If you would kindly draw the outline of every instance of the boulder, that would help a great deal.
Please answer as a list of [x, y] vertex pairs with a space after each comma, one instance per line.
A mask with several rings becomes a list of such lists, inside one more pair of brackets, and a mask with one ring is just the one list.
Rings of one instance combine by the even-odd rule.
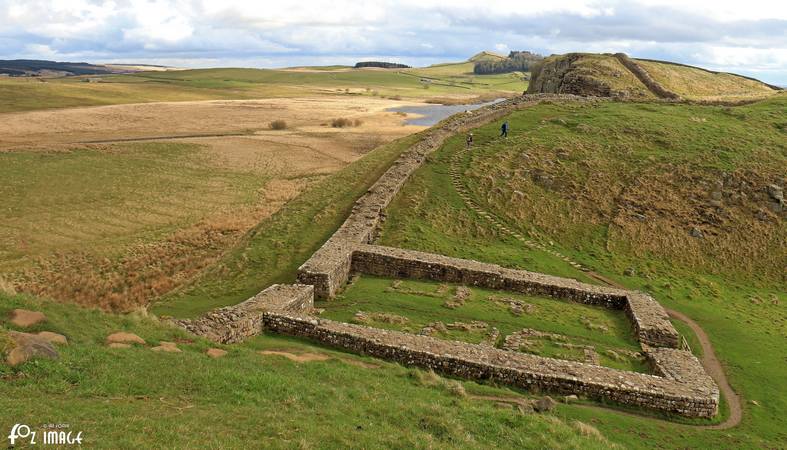
[[151, 348], [152, 351], [163, 352], [181, 352], [181, 349], [178, 348], [176, 343], [172, 342], [161, 341], [159, 346]]
[[117, 332], [108, 336], [106, 339], [107, 344], [119, 343], [130, 344], [139, 344], [143, 345], [147, 342], [136, 334], [125, 332]]
[[16, 366], [35, 358], [58, 359], [59, 355], [51, 343], [43, 338], [33, 334], [16, 332], [13, 331], [8, 334], [14, 346], [7, 355], [6, 362], [11, 366]]
[[22, 309], [15, 309], [11, 312], [10, 321], [15, 326], [26, 328], [43, 322], [47, 320], [44, 313]]
[[110, 343], [107, 345], [111, 348], [123, 348], [121, 349], [131, 348], [132, 346], [131, 344], [114, 342], [115, 343]]
[[216, 348], [211, 348], [206, 351], [207, 356], [208, 356], [215, 359], [220, 358], [226, 355], [228, 353], [225, 350]]
[[67, 338], [63, 335], [57, 333], [46, 331], [42, 331], [37, 334], [37, 336], [42, 338], [48, 342], [53, 344], [68, 345]]
[[534, 410], [540, 413], [545, 412], [551, 411], [555, 407], [556, 403], [552, 398], [548, 396], [544, 396], [535, 402], [533, 406]]

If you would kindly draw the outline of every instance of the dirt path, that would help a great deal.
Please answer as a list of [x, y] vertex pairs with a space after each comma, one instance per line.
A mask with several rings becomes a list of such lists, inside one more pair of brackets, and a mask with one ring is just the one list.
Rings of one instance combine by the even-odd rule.
[[696, 335], [703, 350], [703, 355], [701, 359], [701, 363], [710, 376], [715, 380], [729, 405], [730, 411], [729, 417], [723, 423], [704, 427], [712, 429], [728, 429], [736, 426], [742, 421], [742, 399], [733, 389], [730, 385], [727, 379], [722, 366], [715, 353], [707, 333], [694, 321], [683, 313], [673, 310], [665, 308], [669, 316], [685, 323], [689, 326]]
[[[699, 324], [681, 312], [671, 309], [665, 308], [666, 312], [671, 318], [682, 321], [690, 327], [697, 337], [703, 350], [703, 355], [700, 360], [705, 370], [716, 382], [728, 403], [730, 410], [730, 415], [724, 422], [714, 425], [702, 426], [703, 428], [714, 429], [728, 429], [736, 426], [742, 421], [742, 403], [741, 398], [732, 388], [727, 379], [722, 366], [716, 355], [707, 333], [703, 330]], [[611, 286], [624, 289], [626, 287], [595, 272], [589, 271], [589, 276]]]
[[[742, 399], [732, 388], [727, 379], [722, 366], [715, 353], [707, 333], [694, 321], [684, 314], [677, 311], [665, 308], [669, 316], [674, 319], [679, 320], [687, 324], [697, 336], [704, 354], [700, 360], [707, 373], [715, 380], [729, 405], [730, 415], [724, 422], [713, 425], [692, 426], [697, 428], [718, 429], [727, 429], [737, 426], [742, 420]], [[583, 271], [588, 276], [610, 286], [626, 289], [626, 287], [604, 276], [593, 271], [551, 248], [532, 240], [509, 228], [499, 219], [478, 205], [470, 196], [461, 178], [461, 173], [459, 165], [461, 158], [467, 150], [466, 148], [455, 153], [451, 160], [450, 173], [452, 183], [460, 197], [469, 208], [491, 223], [494, 227], [504, 234], [511, 236], [529, 247], [539, 249], [565, 261], [573, 267]], [[587, 407], [610, 409], [600, 406], [588, 406]], [[646, 417], [636, 414], [626, 413], [640, 417]]]

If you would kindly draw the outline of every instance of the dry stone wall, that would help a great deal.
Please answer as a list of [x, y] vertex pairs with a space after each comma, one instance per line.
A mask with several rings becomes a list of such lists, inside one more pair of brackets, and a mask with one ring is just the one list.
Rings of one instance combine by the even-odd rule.
[[473, 111], [452, 116], [424, 133], [423, 138], [402, 155], [355, 204], [350, 215], [332, 237], [307, 261], [299, 269], [297, 278], [300, 283], [313, 284], [317, 298], [331, 298], [348, 281], [350, 270], [351, 255], [356, 245], [370, 243], [374, 237], [381, 222], [383, 211], [398, 193], [411, 174], [423, 164], [427, 155], [439, 148], [448, 137], [460, 131], [480, 126], [503, 116], [519, 108], [547, 99], [578, 99], [569, 95], [542, 95], [524, 96], [508, 100]]
[[215, 342], [224, 343], [236, 343], [262, 332], [262, 320], [264, 311], [280, 311], [294, 313], [302, 313], [313, 309], [314, 288], [310, 285], [299, 284], [293, 285], [282, 285], [276, 284], [262, 291], [253, 297], [237, 305], [216, 309], [195, 320], [173, 320], [175, 324], [184, 328], [193, 333], [207, 338]]
[[[698, 360], [687, 352], [669, 349], [670, 353], [666, 358], [660, 353], [653, 358], [654, 364], [667, 364], [662, 372], [670, 376], [658, 376], [624, 371], [583, 363], [541, 357], [518, 352], [502, 350], [488, 346], [443, 340], [430, 337], [277, 312], [269, 312], [264, 314], [264, 325], [266, 329], [282, 334], [308, 338], [333, 347], [398, 362], [405, 365], [427, 368], [447, 375], [476, 380], [490, 380], [531, 390], [535, 388], [562, 394], [578, 394], [594, 399], [625, 404], [692, 417], [712, 417], [717, 413], [719, 398], [718, 388], [710, 377], [706, 375]], [[675, 364], [675, 354], [679, 354], [680, 364]]]
[[627, 291], [618, 289], [585, 284], [574, 280], [521, 270], [507, 269], [498, 265], [404, 249], [372, 245], [359, 245], [354, 252], [352, 259], [352, 270], [360, 273], [393, 278], [412, 278], [446, 282], [517, 292], [532, 295], [540, 295], [567, 299], [581, 303], [620, 309], [625, 304]]
[[[235, 343], [266, 330], [312, 339], [330, 346], [430, 369], [454, 376], [479, 380], [490, 379], [527, 389], [536, 388], [558, 393], [574, 394], [693, 417], [713, 417], [718, 409], [719, 397], [718, 388], [693, 355], [670, 347], [678, 346], [678, 336], [662, 307], [647, 294], [586, 284], [574, 280], [507, 268], [497, 265], [402, 249], [370, 245], [383, 218], [384, 209], [396, 195], [408, 178], [423, 162], [426, 156], [440, 146], [448, 136], [463, 129], [478, 126], [502, 116], [519, 107], [547, 99], [580, 98], [563, 95], [533, 95], [511, 100], [467, 114], [450, 118], [428, 132], [389, 169], [355, 204], [351, 214], [337, 231], [298, 271], [299, 285], [273, 285], [239, 305], [217, 309], [196, 320], [177, 320], [177, 324], [194, 333], [222, 343]], [[349, 324], [310, 317], [314, 297], [329, 298], [344, 286], [352, 271], [395, 278], [417, 278], [568, 299], [581, 303], [624, 310], [631, 320], [655, 375], [627, 372], [589, 364], [540, 357], [507, 350]]]
[[675, 100], [680, 100], [680, 95], [668, 90], [655, 80], [651, 76], [646, 70], [635, 61], [623, 53], [616, 53], [614, 56], [635, 76], [654, 94], [659, 98]]

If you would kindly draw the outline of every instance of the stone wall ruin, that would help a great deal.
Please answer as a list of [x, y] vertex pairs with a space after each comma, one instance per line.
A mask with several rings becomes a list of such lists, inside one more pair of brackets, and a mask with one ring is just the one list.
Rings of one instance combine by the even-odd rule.
[[[567, 394], [578, 394], [591, 398], [692, 417], [713, 417], [718, 411], [719, 389], [691, 352], [676, 349], [679, 337], [661, 305], [645, 293], [592, 285], [554, 276], [502, 267], [498, 265], [402, 249], [370, 245], [384, 219], [384, 210], [414, 171], [452, 134], [496, 119], [520, 107], [535, 104], [543, 99], [578, 98], [564, 95], [527, 95], [449, 118], [423, 134], [422, 139], [401, 156], [355, 204], [349, 217], [336, 232], [298, 271], [298, 285], [273, 285], [241, 304], [215, 310], [196, 320], [179, 320], [174, 322], [194, 333], [221, 343], [239, 342], [264, 330], [311, 339], [329, 346], [414, 366], [428, 368], [447, 375], [478, 380], [493, 380], [518, 387]], [[634, 330], [653, 369], [652, 375], [607, 368], [592, 364], [548, 358], [482, 345], [471, 344], [320, 319], [310, 315], [314, 298], [331, 298], [344, 287], [353, 272], [398, 278], [416, 278], [554, 297], [602, 307], [623, 309], [632, 322]]]

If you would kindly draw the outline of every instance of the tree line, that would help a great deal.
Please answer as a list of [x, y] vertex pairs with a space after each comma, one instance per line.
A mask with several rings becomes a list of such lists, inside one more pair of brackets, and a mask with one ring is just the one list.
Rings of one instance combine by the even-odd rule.
[[355, 68], [371, 67], [386, 68], [390, 69], [395, 68], [401, 69], [410, 68], [410, 66], [403, 64], [389, 62], [369, 61], [359, 62], [355, 64]]

